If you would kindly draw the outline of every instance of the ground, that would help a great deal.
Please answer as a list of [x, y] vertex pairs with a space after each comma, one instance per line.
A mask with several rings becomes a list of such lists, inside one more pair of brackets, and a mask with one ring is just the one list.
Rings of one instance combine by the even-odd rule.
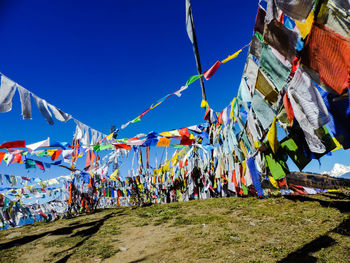
[[0, 262], [161, 262], [350, 262], [350, 194], [344, 193], [323, 195], [280, 197], [260, 200], [256, 198], [221, 198], [175, 203], [145, 207], [108, 209], [70, 219], [63, 219], [49, 223], [38, 223], [0, 232]]

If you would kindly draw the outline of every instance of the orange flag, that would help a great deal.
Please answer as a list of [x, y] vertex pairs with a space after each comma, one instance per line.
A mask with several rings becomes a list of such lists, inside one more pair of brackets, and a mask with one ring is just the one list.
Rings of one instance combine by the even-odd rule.
[[56, 151], [55, 151], [51, 157], [51, 158], [53, 161], [59, 158], [59, 157], [62, 152], [62, 150], [58, 150]]
[[95, 169], [99, 168], [99, 164], [100, 158], [98, 154], [97, 155], [95, 163]]
[[91, 154], [90, 149], [87, 153], [86, 161], [85, 168], [89, 167], [91, 164]]
[[5, 152], [0, 152], [0, 164], [3, 159], [5, 155]]
[[158, 142], [156, 146], [159, 147], [168, 147], [170, 144], [171, 139], [160, 137]]
[[95, 153], [92, 149], [91, 153], [91, 157], [90, 170], [92, 170], [93, 165], [95, 158]]

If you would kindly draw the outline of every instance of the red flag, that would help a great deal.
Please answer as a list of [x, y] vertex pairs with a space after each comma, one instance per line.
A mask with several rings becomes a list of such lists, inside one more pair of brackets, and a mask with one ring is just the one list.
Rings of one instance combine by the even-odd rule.
[[3, 159], [6, 153], [2, 152], [0, 152], [0, 164]]
[[20, 163], [22, 159], [22, 154], [15, 154], [15, 156], [11, 163]]
[[59, 150], [55, 151], [53, 155], [52, 154], [51, 158], [53, 161], [59, 158], [60, 154], [61, 154], [62, 150]]
[[219, 62], [218, 60], [212, 67], [203, 73], [204, 78], [207, 80], [211, 78], [215, 73], [221, 64], [220, 60]]
[[210, 121], [210, 109], [211, 108], [207, 107], [204, 118], [204, 120]]
[[24, 148], [25, 146], [25, 141], [13, 141], [11, 142], [7, 142], [0, 145], [0, 148]]
[[39, 161], [35, 161], [36, 165], [42, 170], [45, 170], [43, 163]]
[[190, 135], [188, 129], [189, 128], [181, 128], [183, 129], [178, 129], [178, 131], [183, 138], [183, 136], [190, 137]]
[[130, 146], [126, 144], [114, 144], [115, 149], [122, 149], [131, 150], [131, 146]]
[[188, 139], [190, 138], [186, 136], [182, 136], [180, 143], [182, 145], [191, 145], [193, 144], [195, 140], [193, 139]]
[[287, 113], [289, 121], [290, 126], [294, 118], [294, 112], [291, 104], [287, 96], [287, 93], [286, 93], [283, 98], [283, 103]]
[[221, 111], [218, 117], [218, 122], [219, 124], [223, 124], [223, 120], [222, 115], [223, 117], [223, 111]]

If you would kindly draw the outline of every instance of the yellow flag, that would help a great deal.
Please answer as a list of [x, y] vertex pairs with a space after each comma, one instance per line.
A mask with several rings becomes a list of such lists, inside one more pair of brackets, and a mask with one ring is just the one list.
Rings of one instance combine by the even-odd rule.
[[255, 149], [258, 149], [260, 146], [260, 142], [258, 141], [254, 141], [254, 145]]
[[242, 169], [243, 167], [242, 172], [243, 176], [245, 176], [246, 170], [246, 160], [243, 160], [242, 163]]
[[56, 150], [57, 152], [57, 149], [49, 149], [51, 150], [47, 150], [47, 155], [52, 156], [53, 155]]
[[176, 130], [172, 130], [174, 131], [168, 131], [160, 133], [158, 134], [165, 137], [180, 136], [179, 132]]
[[297, 20], [295, 20], [295, 22], [300, 32], [303, 39], [308, 35], [311, 30], [311, 28], [313, 23], [314, 17], [314, 13], [312, 9], [304, 23], [301, 22]]
[[118, 176], [119, 172], [119, 170], [117, 169], [110, 175], [110, 179], [114, 181], [115, 181], [117, 176]]
[[231, 103], [231, 106], [230, 119], [233, 119], [234, 115], [234, 106], [236, 98], [237, 97], [234, 97]]
[[277, 120], [275, 116], [272, 123], [272, 124], [269, 131], [267, 135], [268, 141], [273, 152], [275, 154], [279, 147], [279, 143], [277, 139], [277, 135], [276, 120]]
[[113, 136], [113, 132], [108, 135], [107, 134], [107, 138], [106, 136], [107, 140], [112, 140]]
[[344, 148], [343, 147], [335, 137], [332, 138], [336, 146], [336, 148], [331, 151], [333, 152], [337, 150]]
[[271, 183], [275, 188], [279, 189], [279, 187], [277, 181], [271, 176], [269, 176], [269, 179]]
[[242, 49], [239, 50], [233, 54], [229, 56], [225, 59], [221, 61], [221, 63], [225, 63], [237, 57], [240, 53], [241, 51], [242, 53]]
[[199, 107], [206, 108], [209, 106], [207, 101], [203, 99], [201, 103], [201, 106]]

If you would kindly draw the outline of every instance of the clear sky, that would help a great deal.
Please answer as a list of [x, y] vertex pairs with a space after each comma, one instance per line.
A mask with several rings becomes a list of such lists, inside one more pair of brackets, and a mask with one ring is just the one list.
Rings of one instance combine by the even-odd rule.
[[[95, 1], [65, 0], [55, 1], [1, 0], [0, 5], [0, 71], [30, 91], [95, 129], [107, 133], [113, 124], [118, 127], [137, 116], [163, 96], [180, 88], [190, 76], [197, 74], [192, 48], [186, 32], [185, 21], [185, 0], [169, 1], [156, 0], [148, 1], [138, 0], [134, 1], [106, 0]], [[250, 42], [257, 8], [257, 1], [248, 0], [240, 3], [230, 0], [191, 0], [203, 70], [208, 69], [217, 61], [225, 58]], [[153, 130], [159, 132], [188, 126], [202, 122], [204, 113], [200, 107], [201, 93], [198, 81], [183, 92], [181, 98], [174, 96], [143, 117], [141, 122], [131, 125], [120, 132], [120, 137], [132, 137], [141, 132], [146, 133]], [[74, 122], [62, 123], [56, 121], [54, 126], [48, 125], [32, 101], [33, 120], [22, 120], [20, 113], [19, 94], [14, 97], [13, 111], [0, 115], [0, 142], [24, 139], [29, 143], [40, 141], [49, 137], [53, 140], [70, 142], [75, 129]], [[205, 82], [208, 101], [213, 110], [221, 111], [237, 93], [247, 53], [245, 49], [239, 57], [223, 65], [211, 79]], [[315, 160], [304, 170], [321, 171], [330, 170], [335, 162], [347, 164], [350, 159], [349, 151], [340, 150], [331, 156], [321, 159], [322, 167]], [[14, 169], [20, 176], [25, 167], [16, 164], [16, 168], [6, 168], [3, 162], [0, 166], [0, 173]], [[291, 165], [292, 171], [296, 167]]]

